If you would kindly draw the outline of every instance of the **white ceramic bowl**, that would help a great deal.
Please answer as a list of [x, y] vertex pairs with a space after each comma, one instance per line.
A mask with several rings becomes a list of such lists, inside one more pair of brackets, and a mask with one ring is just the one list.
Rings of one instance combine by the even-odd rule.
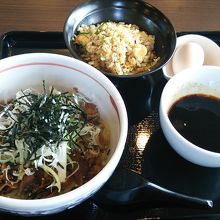
[[220, 153], [212, 152], [199, 147], [193, 144], [183, 137], [174, 127], [170, 121], [168, 117], [168, 112], [172, 105], [173, 104], [182, 97], [192, 94], [202, 93], [220, 98], [220, 67], [207, 66], [203, 66], [198, 68], [190, 68], [183, 71], [171, 78], [167, 83], [164, 88], [162, 92], [160, 103], [159, 111], [161, 127], [166, 138], [173, 149], [180, 155], [187, 160], [198, 165], [209, 167], [220, 167]]
[[25, 215], [45, 215], [60, 212], [63, 210], [71, 208], [79, 204], [97, 192], [100, 188], [109, 178], [115, 169], [122, 155], [126, 140], [128, 126], [126, 109], [123, 101], [118, 91], [108, 78], [96, 69], [81, 61], [61, 55], [35, 53], [37, 54], [29, 54], [14, 56], [0, 61], [0, 99], [7, 97], [13, 97], [17, 91], [25, 88], [41, 86], [44, 79], [47, 84], [54, 85], [57, 89], [61, 88], [65, 90], [76, 87], [85, 95], [88, 97], [97, 105], [102, 117], [106, 120], [110, 127], [111, 138], [110, 142], [111, 152], [109, 156], [107, 165], [92, 179], [78, 188], [65, 194], [50, 198], [34, 200], [23, 200], [8, 198], [0, 196], [0, 211], [4, 211], [16, 214]]
[[[196, 43], [201, 46], [204, 52], [204, 61], [203, 65], [220, 66], [220, 58], [219, 60], [220, 54], [220, 48], [215, 42], [208, 38], [204, 36], [195, 34], [187, 34], [177, 38], [177, 42], [176, 47], [174, 53], [172, 57], [175, 55], [176, 50], [185, 44], [188, 43]], [[162, 69], [164, 77], [168, 80], [174, 76], [174, 73], [172, 67], [172, 61], [173, 59], [171, 58], [170, 60]]]

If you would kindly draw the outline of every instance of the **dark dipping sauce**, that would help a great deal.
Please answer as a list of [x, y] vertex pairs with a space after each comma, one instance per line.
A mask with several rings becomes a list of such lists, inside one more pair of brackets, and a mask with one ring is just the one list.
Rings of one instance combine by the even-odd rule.
[[195, 94], [189, 95], [182, 98], [177, 101], [171, 107], [168, 113], [168, 117], [175, 128], [181, 135], [189, 141], [198, 146], [204, 149], [220, 153], [220, 99], [216, 97], [212, 96], [208, 96], [203, 94]]

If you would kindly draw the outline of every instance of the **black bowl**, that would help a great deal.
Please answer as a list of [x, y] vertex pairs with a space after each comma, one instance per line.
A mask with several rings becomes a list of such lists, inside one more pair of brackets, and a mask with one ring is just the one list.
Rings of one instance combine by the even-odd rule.
[[82, 60], [79, 49], [73, 44], [72, 39], [73, 35], [78, 33], [77, 32], [78, 27], [82, 24], [90, 25], [100, 23], [106, 21], [113, 21], [117, 22], [122, 21], [128, 24], [135, 24], [148, 33], [155, 36], [155, 54], [161, 58], [153, 68], [149, 71], [131, 75], [117, 75], [105, 72], [103, 72], [114, 84], [121, 94], [127, 108], [129, 123], [135, 123], [141, 119], [152, 110], [152, 103], [155, 86], [155, 80], [164, 76], [163, 75], [161, 69], [169, 60], [172, 56], [176, 45], [176, 34], [173, 26], [166, 16], [156, 8], [149, 4], [141, 0], [90, 0], [79, 5], [72, 10], [65, 23], [64, 28], [64, 36], [65, 42], [69, 50], [73, 57]]
[[173, 26], [166, 16], [156, 8], [149, 4], [143, 1], [139, 0], [134, 1], [132, 0], [91, 0], [77, 6], [70, 14], [67, 19], [64, 26], [64, 36], [65, 42], [71, 54], [77, 59], [81, 59], [80, 52], [76, 45], [72, 43], [72, 38], [77, 32], [77, 28], [82, 24], [90, 25], [100, 23], [106, 21], [113, 21], [117, 22], [122, 21], [128, 24], [135, 24], [141, 28], [139, 29], [146, 31], [146, 32], [155, 36], [155, 54], [161, 58], [154, 67], [152, 67], [150, 71], [137, 74], [129, 75], [117, 75], [106, 72], [103, 73], [109, 76], [123, 78], [138, 77], [144, 74], [151, 74], [160, 69], [165, 65], [172, 56], [176, 45], [176, 34]]

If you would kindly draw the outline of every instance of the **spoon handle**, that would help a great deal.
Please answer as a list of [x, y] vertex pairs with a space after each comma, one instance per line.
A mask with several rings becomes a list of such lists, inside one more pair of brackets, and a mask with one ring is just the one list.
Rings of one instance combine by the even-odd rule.
[[97, 193], [92, 198], [99, 204], [106, 206], [113, 206], [115, 207], [119, 206], [123, 207], [138, 204], [143, 204], [150, 207], [166, 207], [172, 206], [194, 208], [203, 209], [212, 208], [213, 202], [209, 200], [175, 192], [162, 187], [156, 184], [149, 181], [142, 176], [130, 170], [124, 169], [117, 169], [113, 175], [104, 187]]
[[212, 208], [214, 203], [210, 200], [186, 195], [186, 194], [177, 193], [157, 185], [151, 182], [147, 181], [145, 186], [143, 186], [142, 190], [139, 191], [143, 193], [144, 193], [152, 203], [159, 203], [169, 205], [173, 205], [194, 208]]
[[101, 189], [93, 198], [96, 203], [100, 205], [104, 205], [104, 206], [121, 208], [123, 207], [135, 205], [142, 204], [147, 207], [179, 207], [190, 208], [207, 209], [213, 207], [213, 203], [211, 200], [190, 196], [172, 191], [164, 188], [148, 181], [146, 181], [142, 186], [127, 190], [122, 190], [117, 191], [106, 188]]

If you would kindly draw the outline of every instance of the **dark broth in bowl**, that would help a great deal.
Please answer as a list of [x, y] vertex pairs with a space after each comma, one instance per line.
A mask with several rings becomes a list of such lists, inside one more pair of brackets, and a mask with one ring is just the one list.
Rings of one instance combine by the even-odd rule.
[[220, 137], [219, 133], [220, 129], [220, 99], [216, 97], [203, 94], [192, 94], [194, 95], [189, 95], [179, 99], [172, 105], [168, 113], [168, 117], [175, 128], [181, 135], [189, 141], [198, 146], [207, 150], [208, 150], [220, 153]]

